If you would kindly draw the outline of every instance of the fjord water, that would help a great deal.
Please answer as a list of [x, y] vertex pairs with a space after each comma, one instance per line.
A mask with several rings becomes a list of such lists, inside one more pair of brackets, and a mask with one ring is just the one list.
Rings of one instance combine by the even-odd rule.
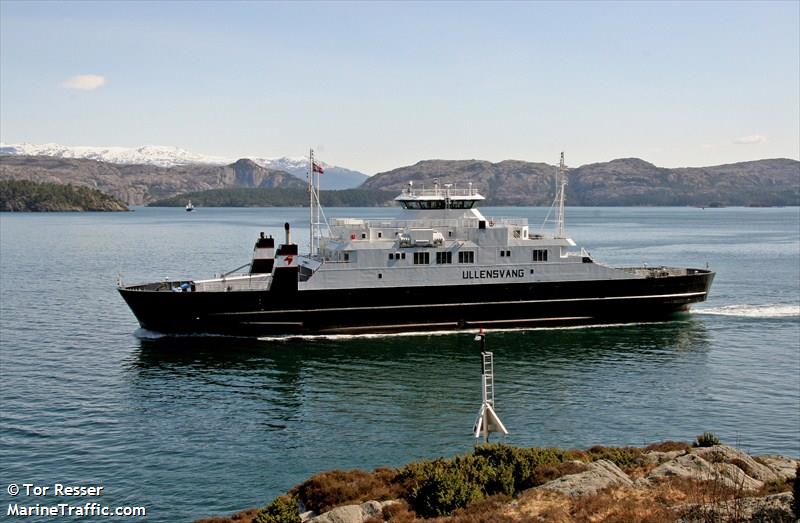
[[[148, 507], [148, 521], [182, 521], [263, 504], [315, 472], [336, 468], [368, 468], [469, 451], [474, 443], [470, 430], [480, 402], [479, 352], [471, 334], [249, 340], [218, 337], [165, 337], [142, 331], [114, 288], [118, 272], [129, 282], [179, 277], [206, 277], [246, 263], [259, 230], [282, 238], [284, 220], [292, 222], [295, 240], [307, 242], [307, 209], [227, 209], [137, 208], [135, 212], [108, 214], [4, 214], [0, 215], [0, 477], [4, 512], [10, 502], [53, 503], [53, 499], [10, 498], [7, 483], [104, 485], [103, 505], [136, 505]], [[799, 209], [568, 208], [568, 233], [598, 260], [615, 265], [657, 264], [710, 267], [718, 272], [708, 302], [669, 322], [641, 325], [490, 333], [486, 342], [495, 355], [497, 411], [511, 433], [506, 442], [528, 446], [638, 445], [666, 439], [690, 440], [702, 431], [714, 431], [723, 441], [756, 453], [800, 454], [800, 213]], [[540, 224], [547, 210], [528, 208], [486, 208], [485, 215], [524, 216]], [[328, 216], [391, 216], [391, 209], [327, 209]]]

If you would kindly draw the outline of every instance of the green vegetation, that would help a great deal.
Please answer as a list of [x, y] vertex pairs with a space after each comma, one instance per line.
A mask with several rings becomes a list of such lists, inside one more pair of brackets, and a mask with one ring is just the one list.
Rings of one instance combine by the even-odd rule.
[[301, 521], [296, 501], [294, 498], [287, 496], [280, 496], [274, 500], [257, 514], [252, 523], [300, 523]]
[[[308, 206], [309, 197], [306, 189], [262, 188], [227, 188], [181, 194], [177, 196], [152, 202], [147, 206], [170, 207], [184, 206], [189, 199], [197, 207], [297, 207]], [[367, 207], [388, 205], [396, 195], [396, 191], [387, 191], [372, 189], [348, 189], [346, 190], [337, 190], [321, 191], [320, 199], [325, 207]]]
[[66, 185], [53, 183], [40, 183], [24, 180], [0, 180], [0, 211], [44, 212], [59, 211], [128, 211], [128, 207], [122, 202], [95, 189], [81, 186]]
[[695, 447], [709, 447], [722, 444], [720, 440], [713, 432], [705, 432], [702, 434], [697, 436], [695, 441], [693, 445]]

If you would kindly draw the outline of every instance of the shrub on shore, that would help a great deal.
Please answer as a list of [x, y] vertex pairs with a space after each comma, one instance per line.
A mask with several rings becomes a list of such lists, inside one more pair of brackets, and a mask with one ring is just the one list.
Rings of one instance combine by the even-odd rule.
[[297, 503], [295, 498], [290, 496], [279, 496], [257, 514], [252, 523], [301, 523]]
[[697, 436], [695, 441], [693, 445], [695, 447], [709, 447], [722, 444], [720, 440], [713, 432], [705, 432], [702, 434]]

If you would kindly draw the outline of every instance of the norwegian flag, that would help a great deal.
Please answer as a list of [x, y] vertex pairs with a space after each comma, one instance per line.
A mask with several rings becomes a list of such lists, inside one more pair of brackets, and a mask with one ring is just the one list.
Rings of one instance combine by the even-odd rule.
[[312, 163], [313, 172], [319, 173], [322, 174], [324, 173], [324, 169], [323, 169], [322, 165], [319, 164], [315, 162]]

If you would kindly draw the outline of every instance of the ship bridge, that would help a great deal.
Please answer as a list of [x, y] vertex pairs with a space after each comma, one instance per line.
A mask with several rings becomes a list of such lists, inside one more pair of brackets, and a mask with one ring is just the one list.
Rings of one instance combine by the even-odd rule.
[[466, 188], [457, 188], [455, 184], [446, 183], [442, 187], [436, 180], [433, 188], [415, 188], [412, 181], [394, 200], [398, 202], [404, 210], [434, 210], [457, 209], [471, 209], [477, 202], [486, 199], [480, 195], [470, 182]]

